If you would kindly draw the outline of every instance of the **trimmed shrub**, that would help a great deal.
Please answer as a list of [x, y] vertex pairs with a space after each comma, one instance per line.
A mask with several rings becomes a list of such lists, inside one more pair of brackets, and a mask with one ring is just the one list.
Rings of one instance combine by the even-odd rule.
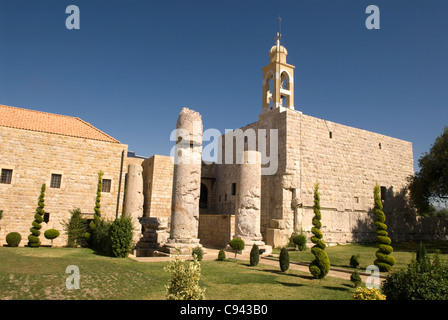
[[352, 255], [350, 259], [350, 263], [349, 261], [350, 267], [355, 268], [357, 268], [359, 265], [359, 255]]
[[320, 229], [322, 225], [320, 221], [321, 219], [319, 190], [319, 186], [316, 182], [314, 193], [314, 203], [313, 208], [314, 216], [312, 221], [313, 227], [310, 231], [315, 235], [311, 237], [311, 241], [315, 244], [311, 249], [311, 251], [316, 258], [309, 264], [309, 269], [314, 278], [319, 279], [323, 279], [328, 273], [330, 269], [330, 261], [327, 254], [325, 252], [326, 244], [322, 239], [323, 235]]
[[388, 300], [448, 300], [448, 263], [440, 260], [436, 253], [432, 259], [428, 258], [419, 263], [416, 259], [413, 259], [406, 269], [401, 269], [388, 274], [382, 285], [382, 292], [386, 295]]
[[6, 237], [6, 241], [8, 245], [8, 246], [13, 247], [18, 247], [21, 241], [21, 235], [17, 232], [10, 232]]
[[279, 258], [279, 262], [281, 271], [284, 272], [288, 270], [289, 268], [289, 254], [286, 248], [284, 246], [281, 250]]
[[102, 181], [102, 177], [104, 173], [100, 170], [98, 173], [97, 192], [95, 203], [93, 220], [90, 222], [89, 227], [90, 229], [89, 234], [86, 238], [90, 240], [91, 241], [93, 241], [93, 235], [95, 232], [96, 226], [101, 223], [101, 203]]
[[44, 237], [49, 240], [51, 240], [51, 244], [53, 247], [53, 240], [60, 236], [60, 232], [58, 230], [54, 229], [49, 229], [44, 232]]
[[379, 270], [383, 272], [388, 272], [392, 267], [395, 263], [395, 258], [389, 255], [393, 252], [393, 248], [390, 245], [392, 240], [388, 237], [387, 226], [384, 222], [386, 218], [382, 210], [383, 208], [380, 196], [380, 188], [378, 184], [376, 184], [374, 190], [374, 207], [373, 212], [374, 214], [377, 238], [377, 246], [379, 249], [375, 254], [377, 258], [374, 262], [374, 265], [378, 266]]
[[229, 246], [235, 251], [235, 259], [236, 261], [236, 257], [239, 250], [240, 251], [244, 250], [245, 245], [244, 241], [240, 238], [234, 238], [229, 242]]
[[359, 287], [354, 291], [353, 298], [355, 300], [386, 300], [386, 296], [379, 291], [380, 290], [373, 288], [369, 288]]
[[195, 254], [198, 261], [202, 261], [203, 257], [203, 250], [202, 248], [198, 246], [199, 247], [194, 248], [192, 251], [192, 255], [194, 258]]
[[[114, 257], [118, 257], [122, 258], [127, 257], [131, 249], [133, 234], [133, 227], [131, 219], [127, 217], [116, 218], [110, 225], [108, 232], [110, 240], [111, 252]], [[107, 247], [102, 249], [106, 253], [108, 252]]]
[[225, 261], [226, 259], [226, 255], [224, 250], [222, 249], [221, 249], [218, 254], [218, 256], [217, 260], [220, 261]]
[[362, 282], [362, 280], [358, 271], [356, 270], [351, 274], [350, 279], [350, 280], [353, 284], [355, 288], [359, 286]]
[[40, 230], [42, 227], [41, 223], [43, 222], [43, 217], [45, 213], [44, 211], [45, 203], [45, 195], [46, 185], [42, 183], [41, 190], [38, 202], [38, 206], [36, 209], [36, 214], [34, 215], [34, 219], [35, 219], [32, 223], [33, 227], [29, 229], [31, 233], [28, 237], [28, 246], [33, 247], [39, 247], [41, 243], [39, 237], [41, 233]]
[[194, 256], [194, 260], [190, 262], [185, 262], [184, 260], [180, 260], [178, 256], [176, 256], [175, 260], [170, 261], [169, 265], [163, 269], [170, 273], [171, 277], [167, 286], [165, 286], [166, 290], [166, 298], [169, 300], [200, 300], [204, 299], [204, 295], [205, 289], [203, 289], [199, 286], [200, 274], [201, 270], [199, 261]]
[[259, 262], [259, 248], [255, 243], [252, 247], [250, 254], [250, 266], [257, 266]]
[[108, 221], [104, 219], [100, 219], [95, 227], [95, 232], [91, 236], [90, 240], [92, 248], [98, 252], [110, 256], [112, 255], [112, 248], [111, 239], [109, 234], [109, 230], [111, 226], [112, 222]]
[[299, 251], [303, 251], [306, 250], [306, 244], [307, 240], [305, 235], [303, 234], [298, 234], [300, 235], [295, 235], [292, 239], [292, 241]]
[[74, 247], [81, 246], [85, 245], [86, 241], [86, 236], [91, 235], [87, 231], [86, 219], [82, 219], [82, 211], [78, 208], [70, 211], [71, 216], [69, 221], [63, 223], [64, 229], [67, 233], [67, 240], [66, 247]]

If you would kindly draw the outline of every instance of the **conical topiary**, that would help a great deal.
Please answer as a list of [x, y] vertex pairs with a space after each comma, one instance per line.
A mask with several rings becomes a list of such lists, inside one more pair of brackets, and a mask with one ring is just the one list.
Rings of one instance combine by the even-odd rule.
[[250, 266], [257, 266], [259, 262], [259, 247], [255, 244], [254, 244], [251, 250], [250, 255]]
[[38, 202], [38, 207], [36, 208], [36, 212], [34, 216], [34, 220], [35, 219], [32, 223], [33, 227], [29, 229], [31, 233], [28, 237], [29, 243], [28, 241], [28, 246], [33, 247], [39, 247], [41, 243], [39, 237], [41, 233], [40, 230], [42, 227], [41, 223], [43, 222], [43, 217], [45, 213], [44, 209], [45, 205], [45, 195], [46, 185], [42, 183], [41, 190]]
[[395, 263], [395, 258], [389, 255], [393, 252], [393, 248], [390, 245], [392, 240], [388, 237], [387, 226], [385, 223], [386, 218], [382, 210], [383, 208], [380, 196], [380, 188], [378, 184], [376, 184], [374, 190], [374, 215], [375, 221], [374, 223], [376, 227], [377, 246], [379, 249], [375, 254], [377, 258], [373, 263], [383, 272], [388, 272]]
[[289, 269], [289, 254], [286, 248], [284, 246], [281, 250], [279, 258], [280, 268], [282, 272], [284, 272]]
[[319, 190], [319, 186], [316, 182], [314, 193], [314, 207], [313, 205], [314, 216], [312, 222], [313, 226], [314, 226], [311, 230], [314, 235], [311, 237], [311, 241], [315, 244], [311, 249], [311, 252], [314, 254], [315, 258], [309, 265], [309, 269], [314, 278], [322, 279], [326, 276], [330, 269], [330, 261], [327, 254], [325, 252], [326, 244], [322, 239], [323, 235], [320, 229], [322, 225], [320, 221], [321, 219]]

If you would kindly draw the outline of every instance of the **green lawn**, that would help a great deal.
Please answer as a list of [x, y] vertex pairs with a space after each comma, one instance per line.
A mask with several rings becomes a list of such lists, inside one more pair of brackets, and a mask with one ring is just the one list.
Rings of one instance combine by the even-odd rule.
[[[130, 300], [150, 299], [163, 300], [165, 296], [165, 286], [168, 282], [169, 276], [163, 269], [167, 262], [139, 262], [126, 258], [112, 258], [95, 254], [92, 250], [83, 248], [50, 248], [46, 247], [36, 248], [21, 247], [17, 248], [0, 247], [0, 299], [27, 300], [52, 299], [56, 300], [73, 299]], [[202, 273], [200, 285], [206, 288], [205, 298], [216, 300], [313, 300], [317, 299], [340, 300], [352, 300], [353, 289], [349, 281], [328, 276], [322, 280], [312, 279], [309, 273], [298, 272], [290, 269], [285, 273], [279, 272], [279, 267], [259, 264], [256, 268], [248, 266], [248, 261], [201, 261]], [[348, 267], [351, 254], [360, 254], [361, 269], [373, 263], [376, 249], [374, 245], [352, 245], [328, 247], [326, 251], [329, 255], [332, 266]], [[396, 268], [405, 267], [415, 255], [416, 244], [394, 244], [394, 255], [397, 260]], [[68, 265], [76, 265], [80, 271], [80, 289], [66, 289], [66, 279], [71, 275], [64, 273]], [[433, 252], [435, 248], [441, 249], [441, 258], [448, 259], [448, 246], [446, 243], [428, 244], [427, 246], [429, 252]], [[308, 248], [305, 252], [301, 252], [300, 261], [309, 262], [315, 258]], [[290, 250], [291, 260], [297, 260], [297, 251]]]
[[[375, 253], [378, 249], [375, 244], [351, 244], [349, 245], [340, 245], [328, 247], [324, 250], [329, 257], [330, 261], [332, 267], [346, 268], [352, 270], [349, 265], [350, 257], [353, 255], [360, 255], [358, 260], [360, 263], [359, 268], [364, 270], [367, 266], [372, 265], [376, 258]], [[391, 270], [396, 270], [402, 268], [406, 268], [410, 261], [415, 257], [415, 253], [419, 245], [419, 242], [407, 242], [405, 243], [393, 243], [391, 244], [394, 249], [392, 256], [396, 258], [396, 263]], [[425, 245], [429, 254], [433, 254], [436, 250], [440, 250], [440, 258], [448, 260], [448, 242], [426, 242]], [[304, 251], [300, 252], [299, 259], [298, 256], [297, 250], [290, 250], [289, 252], [291, 261], [298, 261], [308, 263], [315, 259], [309, 247]], [[279, 254], [280, 250], [276, 249], [272, 252], [275, 254]]]
[[[12, 299], [16, 300], [35, 299], [99, 299], [106, 300], [119, 299], [123, 300], [136, 299], [164, 299], [165, 289], [169, 276], [163, 269], [167, 262], [137, 262], [130, 259], [111, 258], [97, 255], [89, 249], [53, 248], [18, 248], [0, 247], [0, 299]], [[247, 261], [201, 261], [202, 270], [201, 285], [206, 288], [205, 299], [224, 300], [252, 300], [325, 299], [338, 300], [351, 299], [353, 291], [349, 281], [328, 277], [322, 280], [313, 280], [308, 273], [302, 273], [290, 270], [282, 274], [277, 267], [264, 265], [249, 267]], [[80, 289], [68, 290], [65, 285], [68, 275], [65, 271], [68, 265], [77, 265], [80, 271]]]

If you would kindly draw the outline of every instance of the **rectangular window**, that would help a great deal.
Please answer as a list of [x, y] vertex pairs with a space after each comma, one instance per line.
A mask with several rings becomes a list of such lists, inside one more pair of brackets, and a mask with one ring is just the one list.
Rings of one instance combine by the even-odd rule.
[[102, 179], [102, 192], [107, 192], [109, 193], [111, 189], [111, 180], [109, 179]]
[[49, 222], [50, 214], [51, 213], [44, 213], [44, 215], [43, 219], [45, 223], [48, 223]]
[[232, 195], [236, 195], [236, 183], [232, 183], [232, 188], [231, 193]]
[[11, 184], [12, 176], [13, 169], [1, 169], [1, 174], [0, 183], [5, 184]]
[[385, 186], [381, 186], [381, 199], [383, 202], [386, 198], [387, 188]]
[[51, 176], [50, 187], [53, 188], [60, 188], [61, 186], [62, 175], [60, 174], [52, 174]]

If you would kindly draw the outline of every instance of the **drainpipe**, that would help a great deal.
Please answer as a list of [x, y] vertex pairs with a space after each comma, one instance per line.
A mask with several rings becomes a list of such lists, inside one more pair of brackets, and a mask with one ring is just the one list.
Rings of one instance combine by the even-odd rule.
[[117, 198], [116, 215], [116, 220], [118, 217], [118, 215], [120, 200], [121, 187], [122, 179], [123, 166], [124, 158], [124, 150], [122, 150], [121, 160], [120, 171], [119, 180], [118, 193]]

